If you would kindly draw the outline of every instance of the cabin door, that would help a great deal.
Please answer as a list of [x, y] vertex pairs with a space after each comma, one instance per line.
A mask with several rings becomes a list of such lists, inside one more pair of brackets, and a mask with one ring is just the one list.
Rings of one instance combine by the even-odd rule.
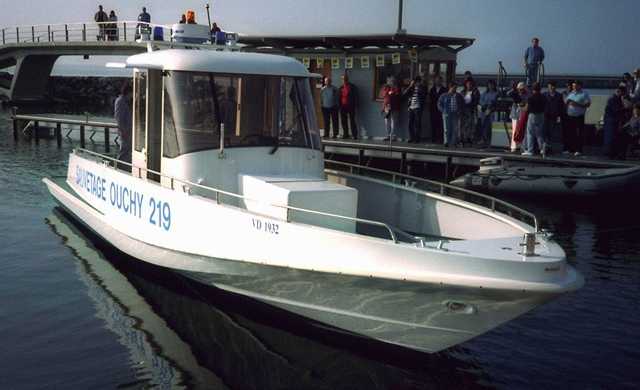
[[133, 174], [139, 177], [159, 181], [160, 177], [155, 172], [160, 172], [161, 152], [161, 100], [162, 81], [161, 70], [134, 70], [133, 99], [133, 128], [133, 138], [132, 161], [134, 168]]

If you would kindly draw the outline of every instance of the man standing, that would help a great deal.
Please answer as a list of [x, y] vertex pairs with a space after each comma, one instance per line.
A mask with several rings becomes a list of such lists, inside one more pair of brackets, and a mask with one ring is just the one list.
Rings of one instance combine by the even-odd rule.
[[114, 106], [114, 115], [118, 128], [118, 133], [121, 144], [117, 159], [123, 161], [130, 163], [131, 159], [132, 121], [131, 102], [131, 89], [129, 83], [124, 83], [121, 88], [120, 94], [115, 101]]
[[544, 127], [543, 135], [545, 144], [546, 144], [548, 148], [551, 143], [553, 136], [557, 131], [561, 117], [562, 117], [565, 109], [563, 97], [557, 90], [557, 86], [555, 81], [550, 81], [548, 84], [548, 90], [544, 94], [546, 102], [545, 110]]
[[624, 121], [624, 114], [626, 110], [625, 98], [626, 92], [625, 84], [621, 84], [607, 101], [604, 114], [603, 135], [604, 139], [603, 146], [603, 153], [612, 159], [616, 155], [614, 145], [620, 140], [616, 140], [616, 133], [618, 133]]
[[94, 18], [95, 22], [98, 23], [99, 33], [98, 37], [97, 35], [97, 40], [105, 40], [105, 30], [106, 26], [105, 23], [110, 19], [105, 11], [104, 13], [103, 6], [99, 4], [99, 10], [95, 13]]
[[339, 90], [340, 117], [342, 125], [343, 133], [343, 138], [349, 138], [351, 133], [352, 139], [357, 139], [358, 133], [355, 117], [355, 111], [357, 103], [357, 90], [354, 84], [349, 82], [348, 75], [344, 74], [342, 77], [342, 85]]
[[569, 153], [574, 153], [575, 156], [580, 156], [583, 151], [584, 128], [586, 111], [591, 104], [591, 100], [588, 93], [582, 89], [582, 82], [578, 80], [573, 83], [573, 90], [567, 97], [567, 105], [568, 137], [570, 141]]
[[386, 141], [391, 141], [395, 140], [395, 130], [399, 123], [401, 90], [397, 85], [396, 79], [393, 77], [389, 77], [386, 84], [381, 91], [383, 101], [382, 108], [382, 113], [384, 117], [385, 126], [387, 133]]
[[321, 104], [324, 126], [324, 136], [327, 137], [336, 138], [339, 132], [338, 125], [338, 89], [332, 85], [332, 81], [330, 77], [324, 77], [324, 84], [321, 90]]
[[138, 17], [139, 22], [137, 27], [136, 38], [137, 40], [143, 34], [147, 34], [148, 36], [151, 32], [151, 29], [149, 25], [151, 21], [151, 17], [149, 13], [147, 13], [146, 8], [147, 7], [143, 7], [141, 12]]
[[426, 92], [421, 76], [416, 76], [412, 81], [408, 88], [404, 91], [403, 96], [409, 96], [408, 120], [409, 136], [409, 143], [417, 143], [421, 141], [422, 119], [422, 115], [424, 106], [426, 99]]
[[538, 82], [539, 70], [541, 65], [545, 58], [545, 54], [543, 49], [539, 45], [539, 39], [535, 37], [532, 40], [532, 46], [528, 47], [525, 51], [524, 58], [524, 64], [527, 74], [527, 85], [531, 86], [530, 85], [535, 82]]
[[457, 91], [457, 85], [454, 81], [450, 82], [448, 91], [439, 97], [437, 104], [438, 109], [442, 114], [444, 129], [444, 146], [448, 147], [449, 145], [454, 146], [456, 143], [456, 139], [459, 129], [460, 115], [464, 102], [462, 96]]
[[634, 78], [633, 79], [633, 89], [629, 91], [627, 91], [633, 103], [639, 103], [640, 101], [640, 68], [637, 68], [633, 73]]
[[439, 75], [435, 77], [433, 86], [429, 90], [428, 96], [429, 98], [429, 107], [431, 130], [431, 141], [436, 143], [438, 142], [442, 142], [443, 138], [443, 117], [438, 108], [438, 102], [441, 96], [447, 92], [447, 90], [443, 84], [443, 79]]
[[541, 88], [539, 83], [535, 82], [532, 87], [532, 93], [527, 100], [526, 109], [528, 113], [526, 132], [527, 141], [526, 143], [527, 149], [521, 154], [524, 156], [530, 156], [534, 155], [536, 143], [544, 158], [546, 154], [546, 147], [544, 142], [543, 131], [545, 109], [546, 103], [546, 99], [541, 93]]

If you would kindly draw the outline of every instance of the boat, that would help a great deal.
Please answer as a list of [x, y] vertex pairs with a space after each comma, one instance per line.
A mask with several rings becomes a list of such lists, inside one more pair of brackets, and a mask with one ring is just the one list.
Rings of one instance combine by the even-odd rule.
[[506, 193], [518, 195], [570, 196], [590, 196], [620, 193], [620, 191], [637, 190], [640, 185], [640, 166], [604, 168], [555, 166], [509, 166], [500, 156], [481, 159], [479, 171], [468, 173], [453, 180], [450, 184], [476, 191], [491, 193]]
[[340, 332], [426, 352], [437, 352], [470, 339], [582, 285], [583, 277], [568, 263], [563, 249], [540, 228], [534, 215], [497, 199], [414, 177], [346, 163], [325, 161], [311, 93], [311, 82], [317, 77], [291, 57], [213, 48], [190, 43], [186, 45], [149, 46], [149, 52], [130, 56], [122, 66], [133, 69], [133, 135], [131, 163], [83, 148], [70, 152], [66, 179], [42, 179], [58, 205], [104, 240], [135, 259], [178, 272], [195, 281], [276, 307]]

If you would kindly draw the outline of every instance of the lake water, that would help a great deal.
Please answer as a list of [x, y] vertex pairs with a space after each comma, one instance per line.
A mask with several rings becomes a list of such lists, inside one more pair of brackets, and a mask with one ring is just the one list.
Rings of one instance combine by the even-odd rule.
[[38, 146], [26, 141], [14, 142], [7, 112], [0, 111], [0, 358], [0, 389], [62, 388], [66, 389], [137, 388], [376, 389], [469, 388], [639, 388], [640, 379], [640, 209], [638, 199], [621, 194], [613, 199], [578, 202], [511, 200], [539, 215], [568, 254], [570, 263], [584, 275], [587, 283], [580, 291], [565, 295], [471, 341], [433, 356], [362, 341], [283, 318], [261, 305], [249, 305], [226, 294], [198, 286], [169, 272], [137, 263], [74, 225], [55, 205], [40, 180], [45, 176], [65, 176], [68, 153], [74, 145], [66, 140], [59, 150], [54, 141], [42, 140]]

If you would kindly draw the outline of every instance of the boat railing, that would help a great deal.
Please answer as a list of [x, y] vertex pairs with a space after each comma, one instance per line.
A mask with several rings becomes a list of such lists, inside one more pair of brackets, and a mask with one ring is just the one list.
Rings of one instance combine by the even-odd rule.
[[137, 21], [125, 20], [126, 21], [86, 22], [80, 22], [53, 24], [25, 25], [1, 28], [0, 32], [2, 45], [30, 43], [59, 42], [67, 42], [134, 41], [142, 37], [146, 40], [152, 39], [157, 40], [172, 41], [172, 31], [170, 26]]
[[[493, 213], [504, 214], [534, 227], [536, 233], [541, 232], [537, 218], [534, 214], [512, 204], [488, 195], [440, 182], [400, 173], [351, 163], [332, 160], [325, 160], [325, 166], [343, 167], [340, 171], [348, 171], [349, 174], [368, 176], [362, 172], [368, 172], [370, 177], [381, 177], [393, 183], [415, 188], [424, 191], [426, 194], [433, 193], [464, 201], [455, 204], [459, 206], [468, 208], [467, 202], [484, 208]], [[442, 199], [443, 201], [452, 203], [452, 200]]]
[[262, 200], [207, 186], [161, 173], [144, 167], [140, 167], [128, 162], [123, 161], [113, 157], [85, 149], [80, 148], [72, 150], [74, 154], [86, 154], [101, 159], [105, 164], [114, 169], [121, 167], [130, 167], [132, 174], [136, 172], [138, 178], [142, 178], [149, 173], [168, 179], [172, 190], [175, 190], [176, 183], [181, 184], [184, 192], [190, 195], [193, 188], [197, 188], [214, 194], [215, 200], [218, 204], [224, 204], [222, 196], [226, 196], [247, 201], [258, 203], [265, 206], [281, 208], [286, 210], [286, 222], [291, 222], [291, 212], [294, 211], [354, 222], [374, 226], [385, 229], [394, 243], [400, 243], [399, 236], [410, 242], [417, 243], [423, 243], [419, 237], [414, 237], [398, 228], [392, 226], [383, 222], [335, 214], [314, 210], [307, 209], [286, 205], [272, 203]]

